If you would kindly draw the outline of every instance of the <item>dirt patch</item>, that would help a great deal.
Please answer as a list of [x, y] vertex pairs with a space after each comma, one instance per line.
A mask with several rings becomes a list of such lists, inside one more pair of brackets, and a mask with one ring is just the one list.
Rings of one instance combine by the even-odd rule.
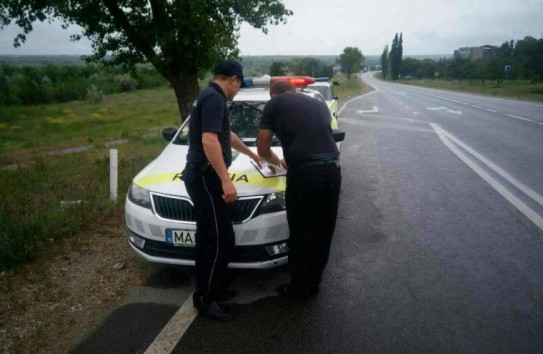
[[67, 353], [80, 341], [114, 308], [118, 305], [131, 287], [141, 285], [149, 276], [153, 269], [152, 265], [140, 259], [129, 247], [125, 235], [122, 215], [116, 215], [109, 222], [105, 222], [98, 232], [73, 237], [60, 244], [51, 246], [51, 250], [34, 262], [25, 266], [15, 274], [4, 272], [0, 276], [0, 352], [15, 353]]

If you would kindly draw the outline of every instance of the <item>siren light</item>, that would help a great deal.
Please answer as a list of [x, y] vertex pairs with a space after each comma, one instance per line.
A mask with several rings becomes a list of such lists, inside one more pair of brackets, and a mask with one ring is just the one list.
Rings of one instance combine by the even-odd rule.
[[306, 87], [311, 84], [315, 83], [315, 79], [311, 77], [305, 76], [279, 76], [271, 77], [267, 76], [267, 77], [256, 78], [250, 77], [244, 78], [244, 81], [247, 88], [265, 87], [269, 87], [275, 83], [279, 81], [287, 81], [291, 83], [297, 87]]

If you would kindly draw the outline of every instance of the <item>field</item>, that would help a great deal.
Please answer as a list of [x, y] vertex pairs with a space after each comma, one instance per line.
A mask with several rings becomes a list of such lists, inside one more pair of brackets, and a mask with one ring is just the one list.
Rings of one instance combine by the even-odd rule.
[[538, 101], [543, 101], [543, 82], [533, 83], [526, 80], [503, 80], [498, 87], [496, 81], [486, 80], [484, 86], [480, 80], [464, 80], [460, 81], [436, 80], [421, 80], [413, 79], [409, 80], [403, 79], [396, 82], [412, 85], [441, 89], [461, 91], [491, 96]]
[[106, 95], [101, 103], [92, 103], [88, 101], [76, 101], [59, 104], [54, 104], [31, 106], [0, 107], [0, 161], [11, 162], [22, 154], [28, 154], [34, 152], [90, 144], [100, 144], [113, 139], [132, 137], [137, 137], [164, 126], [179, 126], [180, 120], [173, 90], [165, 88], [149, 90], [142, 90], [126, 93]]

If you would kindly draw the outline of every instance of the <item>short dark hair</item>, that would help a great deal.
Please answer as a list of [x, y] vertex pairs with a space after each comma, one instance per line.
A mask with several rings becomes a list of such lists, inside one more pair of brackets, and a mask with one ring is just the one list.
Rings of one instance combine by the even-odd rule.
[[278, 81], [271, 86], [270, 91], [270, 96], [279, 95], [285, 93], [292, 92], [296, 92], [296, 88], [291, 82], [287, 81]]

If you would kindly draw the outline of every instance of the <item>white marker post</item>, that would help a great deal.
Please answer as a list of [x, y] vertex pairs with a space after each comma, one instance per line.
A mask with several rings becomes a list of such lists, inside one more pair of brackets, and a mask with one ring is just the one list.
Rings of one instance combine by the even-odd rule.
[[110, 197], [112, 201], [116, 202], [117, 200], [117, 196], [118, 174], [118, 150], [116, 149], [110, 149]]

